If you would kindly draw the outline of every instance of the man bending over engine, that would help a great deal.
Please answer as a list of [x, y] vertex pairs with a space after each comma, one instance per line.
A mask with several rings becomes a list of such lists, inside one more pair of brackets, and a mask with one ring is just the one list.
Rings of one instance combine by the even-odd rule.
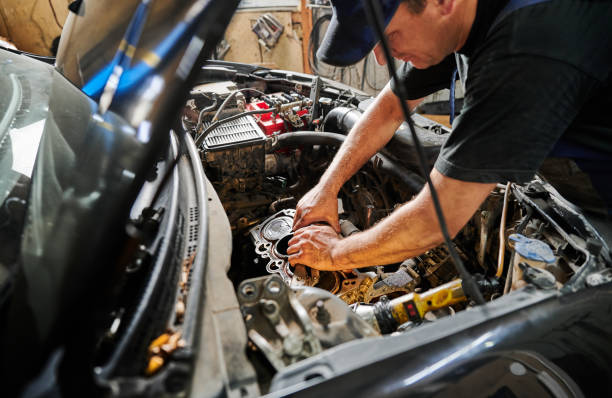
[[[406, 62], [400, 71], [400, 81], [388, 84], [354, 127], [318, 184], [299, 201], [293, 224], [295, 233], [288, 250], [291, 264], [304, 264], [320, 270], [337, 270], [400, 262], [438, 246], [443, 240], [428, 188], [370, 229], [346, 238], [339, 238], [337, 198], [341, 186], [372, 156], [388, 142], [404, 119], [395, 90], [395, 84], [404, 84], [409, 97], [408, 106], [413, 109], [422, 97], [448, 86], [456, 63], [466, 90], [463, 109], [442, 149], [431, 173], [451, 235], [455, 236], [469, 220], [497, 183], [530, 181], [538, 170], [545, 175], [550, 170], [565, 187], [561, 194], [591, 214], [597, 214], [595, 225], [604, 235], [611, 230], [609, 221], [612, 209], [612, 120], [609, 116], [612, 100], [612, 0], [380, 0], [392, 55]], [[383, 54], [371, 28], [363, 23], [367, 20], [361, 0], [332, 0], [334, 13], [318, 56], [325, 62], [343, 67], [357, 62], [373, 48], [377, 61], [384, 64]], [[553, 158], [555, 167], [549, 167], [547, 158]]]

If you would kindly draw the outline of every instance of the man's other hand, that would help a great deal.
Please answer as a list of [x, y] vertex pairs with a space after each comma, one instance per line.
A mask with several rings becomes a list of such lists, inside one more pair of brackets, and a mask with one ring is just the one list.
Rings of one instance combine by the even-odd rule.
[[338, 207], [337, 194], [324, 189], [317, 185], [304, 195], [300, 200], [297, 205], [293, 223], [293, 230], [296, 231], [299, 229], [318, 222], [329, 224], [338, 234], [340, 230], [338, 215]]
[[320, 270], [337, 270], [334, 266], [332, 252], [334, 247], [341, 239], [336, 231], [328, 225], [313, 225], [299, 229], [295, 232], [293, 238], [288, 242], [289, 246], [287, 250], [290, 264], [294, 266], [301, 264]]

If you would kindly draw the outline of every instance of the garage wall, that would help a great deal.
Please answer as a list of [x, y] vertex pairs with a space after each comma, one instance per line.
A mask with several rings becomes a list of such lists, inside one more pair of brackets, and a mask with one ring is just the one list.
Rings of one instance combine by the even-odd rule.
[[[308, 55], [308, 42], [313, 21], [317, 20], [321, 15], [331, 12], [326, 8], [315, 8], [311, 10], [305, 7], [306, 0], [294, 1], [301, 4], [296, 7], [290, 7], [289, 0], [276, 0], [280, 10], [271, 8], [269, 3], [256, 0], [251, 0], [241, 3], [244, 7], [249, 6], [238, 11], [234, 16], [224, 36], [231, 47], [223, 59], [230, 61], [249, 63], [271, 68], [275, 68], [299, 72], [312, 73], [307, 59]], [[337, 68], [321, 64], [318, 71], [321, 76], [327, 77], [364, 90], [371, 94], [376, 94], [388, 81], [387, 68], [378, 66], [371, 55], [367, 60], [368, 64], [366, 69], [367, 77], [363, 78], [363, 61], [349, 68]], [[267, 12], [273, 14], [283, 25], [285, 30], [276, 46], [270, 50], [259, 44], [257, 37], [251, 29], [258, 17]], [[320, 38], [322, 38], [328, 23], [324, 22], [321, 27]], [[261, 2], [261, 7], [257, 6]]]
[[68, 6], [73, 0], [0, 0], [0, 35], [6, 38], [13, 43], [21, 50], [43, 55], [51, 55], [51, 47], [54, 38], [60, 35], [63, 24], [68, 14]]
[[[240, 11], [235, 14], [230, 23], [225, 37], [231, 48], [223, 59], [230, 61], [249, 63], [272, 68], [303, 72], [302, 34], [300, 22], [295, 24], [292, 11], [273, 12], [259, 11]], [[275, 47], [269, 50], [259, 43], [256, 35], [251, 29], [259, 17], [265, 13], [270, 13], [279, 20], [284, 27], [284, 31]]]

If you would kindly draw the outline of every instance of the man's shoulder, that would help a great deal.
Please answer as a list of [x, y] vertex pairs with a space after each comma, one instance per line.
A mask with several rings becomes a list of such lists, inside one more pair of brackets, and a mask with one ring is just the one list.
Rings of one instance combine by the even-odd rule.
[[519, 55], [544, 57], [567, 63], [599, 80], [607, 79], [612, 69], [612, 30], [609, 25], [612, 20], [612, 0], [552, 0], [520, 9], [510, 14], [493, 27], [480, 49], [474, 55], [474, 61], [478, 60], [486, 62], [493, 57], [504, 57], [509, 58]]

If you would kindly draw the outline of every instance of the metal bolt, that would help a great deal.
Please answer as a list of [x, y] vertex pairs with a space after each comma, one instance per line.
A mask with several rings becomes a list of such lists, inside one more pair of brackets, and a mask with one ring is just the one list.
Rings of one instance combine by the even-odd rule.
[[278, 305], [273, 301], [267, 301], [263, 303], [263, 308], [264, 312], [270, 315], [275, 313], [278, 309]]
[[325, 328], [327, 328], [331, 320], [331, 316], [329, 312], [325, 307], [324, 303], [321, 299], [316, 302], [316, 320]]

